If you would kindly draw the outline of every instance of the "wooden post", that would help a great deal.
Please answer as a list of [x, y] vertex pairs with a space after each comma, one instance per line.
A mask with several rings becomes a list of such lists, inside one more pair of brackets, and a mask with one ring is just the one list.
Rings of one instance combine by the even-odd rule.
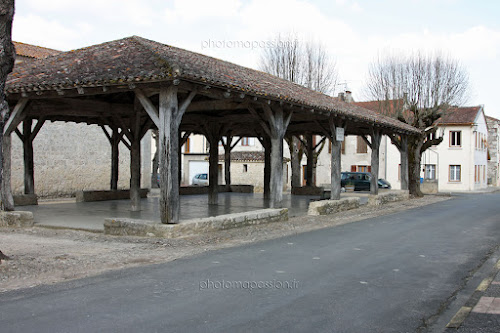
[[218, 167], [219, 155], [218, 150], [219, 142], [222, 138], [222, 134], [224, 131], [223, 127], [219, 124], [214, 122], [210, 122], [202, 125], [202, 130], [209, 144], [209, 188], [208, 195], [209, 193], [208, 204], [218, 204]]
[[233, 137], [230, 133], [226, 135], [226, 141], [224, 145], [224, 170], [225, 186], [227, 191], [230, 191], [231, 181], [231, 149]]
[[264, 184], [263, 188], [264, 194], [264, 199], [268, 200], [269, 198], [270, 200], [270, 191], [271, 169], [271, 142], [269, 138], [269, 137], [264, 136], [262, 141], [264, 149], [265, 149], [264, 154]]
[[219, 158], [218, 149], [218, 141], [215, 132], [213, 138], [208, 140], [209, 142], [209, 183], [208, 204], [218, 204], [218, 162]]
[[117, 190], [118, 186], [119, 170], [119, 144], [121, 140], [120, 135], [118, 131], [118, 128], [114, 128], [112, 133], [111, 140], [111, 169], [110, 190]]
[[24, 194], [34, 194], [34, 159], [33, 142], [31, 139], [32, 119], [28, 118], [23, 121], [23, 133], [22, 137], [23, 145], [24, 174]]
[[149, 112], [150, 116], [159, 113], [159, 117], [155, 123], [157, 125], [159, 133], [159, 155], [160, 159], [159, 163], [160, 175], [160, 217], [162, 223], [178, 223], [180, 215], [179, 180], [178, 168], [179, 166], [179, 128], [185, 111], [196, 94], [192, 91], [179, 107], [177, 92], [178, 88], [174, 85], [166, 87], [161, 87], [159, 97], [159, 110], [157, 111], [148, 100], [144, 100], [143, 106], [147, 107], [153, 112]]
[[308, 132], [305, 136], [306, 140], [307, 163], [306, 172], [306, 186], [313, 186], [314, 162], [314, 154], [313, 139], [313, 135], [309, 133]]
[[409, 189], [408, 185], [409, 181], [408, 164], [408, 143], [407, 136], [405, 135], [401, 135], [401, 145], [400, 150], [401, 164], [401, 190], [407, 190]]
[[141, 138], [140, 133], [140, 112], [136, 102], [136, 112], [131, 125], [133, 129], [132, 131], [133, 139], [131, 143], [130, 158], [130, 170], [131, 176], [130, 187], [131, 209], [133, 211], [140, 211], [141, 209], [140, 184], [141, 186], [141, 151], [140, 142]]
[[297, 187], [301, 187], [301, 182], [300, 178], [301, 170], [300, 171], [301, 165], [301, 156], [299, 156], [299, 145], [300, 141], [296, 136], [292, 136], [290, 140], [289, 140], [291, 145], [290, 149], [291, 159], [291, 187], [293, 188]]
[[371, 152], [371, 172], [370, 193], [373, 195], [377, 195], [379, 190], [378, 186], [379, 168], [379, 151], [381, 139], [382, 135], [380, 129], [373, 127], [371, 135], [371, 146], [370, 144]]
[[341, 193], [341, 153], [342, 141], [338, 141], [336, 135], [337, 130], [337, 126], [333, 117], [331, 115], [329, 121], [330, 129], [328, 136], [332, 144], [331, 157], [331, 189], [330, 200], [339, 200]]

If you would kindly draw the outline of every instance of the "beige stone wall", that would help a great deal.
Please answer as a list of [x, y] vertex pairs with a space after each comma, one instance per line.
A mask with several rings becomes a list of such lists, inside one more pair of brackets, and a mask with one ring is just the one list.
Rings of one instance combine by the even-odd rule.
[[[47, 122], [40, 131], [34, 142], [35, 191], [38, 196], [48, 197], [74, 196], [75, 191], [88, 190], [106, 190], [110, 188], [111, 153], [111, 147], [101, 128], [95, 125], [58, 122], [51, 123]], [[24, 174], [22, 141], [16, 135], [12, 133], [12, 186], [13, 194], [22, 194], [24, 190]], [[151, 135], [147, 132], [142, 143], [142, 187], [149, 187], [151, 174]], [[124, 145], [120, 144], [119, 189], [128, 189], [130, 182], [130, 156], [129, 151]]]

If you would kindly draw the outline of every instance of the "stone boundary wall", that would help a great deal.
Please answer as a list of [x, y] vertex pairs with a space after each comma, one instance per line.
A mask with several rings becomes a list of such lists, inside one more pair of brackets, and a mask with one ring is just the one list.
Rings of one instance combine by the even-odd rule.
[[324, 187], [308, 186], [305, 186], [301, 187], [293, 187], [291, 190], [291, 194], [294, 195], [308, 195], [312, 196], [316, 195], [321, 196], [324, 192]]
[[348, 198], [342, 198], [339, 200], [326, 200], [314, 201], [309, 204], [308, 215], [316, 216], [321, 215], [328, 215], [343, 211], [359, 208], [360, 204], [360, 199], [356, 197], [350, 197]]
[[32, 227], [34, 224], [34, 220], [33, 213], [28, 211], [9, 211], [11, 212], [0, 211], [0, 227]]
[[178, 224], [163, 224], [152, 221], [138, 220], [122, 218], [109, 218], [104, 220], [104, 230], [105, 234], [124, 236], [144, 236], [170, 238], [177, 238], [193, 236], [216, 231], [274, 222], [288, 221], [288, 209], [265, 209], [247, 212], [223, 215], [212, 217], [196, 219], [184, 221]]
[[399, 191], [394, 191], [383, 193], [376, 195], [370, 195], [368, 201], [368, 206], [377, 206], [382, 205], [386, 203], [399, 201], [408, 200], [409, 198], [409, 191], [405, 190], [397, 190]]
[[14, 205], [17, 206], [38, 205], [38, 199], [37, 195], [17, 195], [13, 196], [14, 201]]
[[[82, 191], [76, 192], [76, 202], [91, 202], [96, 201], [117, 200], [130, 199], [130, 190], [119, 190], [113, 191]], [[148, 193], [149, 193], [149, 189], [140, 189], [140, 198], [146, 198]]]
[[[241, 193], [254, 193], [254, 185], [230, 185], [230, 191], [227, 190], [225, 185], [218, 185], [218, 193], [228, 192]], [[208, 193], [209, 186], [182, 186], [179, 190], [179, 195], [183, 195], [209, 194]]]

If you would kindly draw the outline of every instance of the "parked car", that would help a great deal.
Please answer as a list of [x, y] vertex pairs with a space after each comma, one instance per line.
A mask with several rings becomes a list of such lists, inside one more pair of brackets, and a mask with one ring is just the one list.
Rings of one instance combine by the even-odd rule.
[[[354, 191], [370, 191], [370, 186], [371, 174], [366, 172], [341, 172], [341, 189], [344, 193], [347, 185], [354, 185]], [[390, 189], [391, 187], [390, 183], [383, 179], [379, 179], [378, 184], [379, 188]]]
[[193, 177], [192, 181], [192, 185], [199, 186], [207, 186], [209, 185], [208, 174], [204, 173], [202, 174], [197, 174]]

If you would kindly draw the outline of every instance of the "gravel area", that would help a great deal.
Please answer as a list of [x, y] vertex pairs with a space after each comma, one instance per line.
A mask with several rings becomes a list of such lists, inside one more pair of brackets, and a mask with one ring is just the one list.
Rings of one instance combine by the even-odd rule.
[[407, 201], [387, 204], [376, 208], [364, 206], [358, 209], [327, 216], [309, 216], [293, 218], [286, 222], [274, 223], [228, 230], [195, 237], [179, 239], [146, 238], [142, 237], [121, 237], [81, 231], [36, 227], [24, 229], [0, 228], [0, 250], [12, 259], [0, 263], [0, 292], [46, 284], [50, 284], [72, 279], [96, 275], [110, 270], [166, 262], [207, 251], [277, 238], [323, 228], [335, 226], [399, 212], [450, 199], [449, 197], [428, 195], [423, 198], [413, 199]]

